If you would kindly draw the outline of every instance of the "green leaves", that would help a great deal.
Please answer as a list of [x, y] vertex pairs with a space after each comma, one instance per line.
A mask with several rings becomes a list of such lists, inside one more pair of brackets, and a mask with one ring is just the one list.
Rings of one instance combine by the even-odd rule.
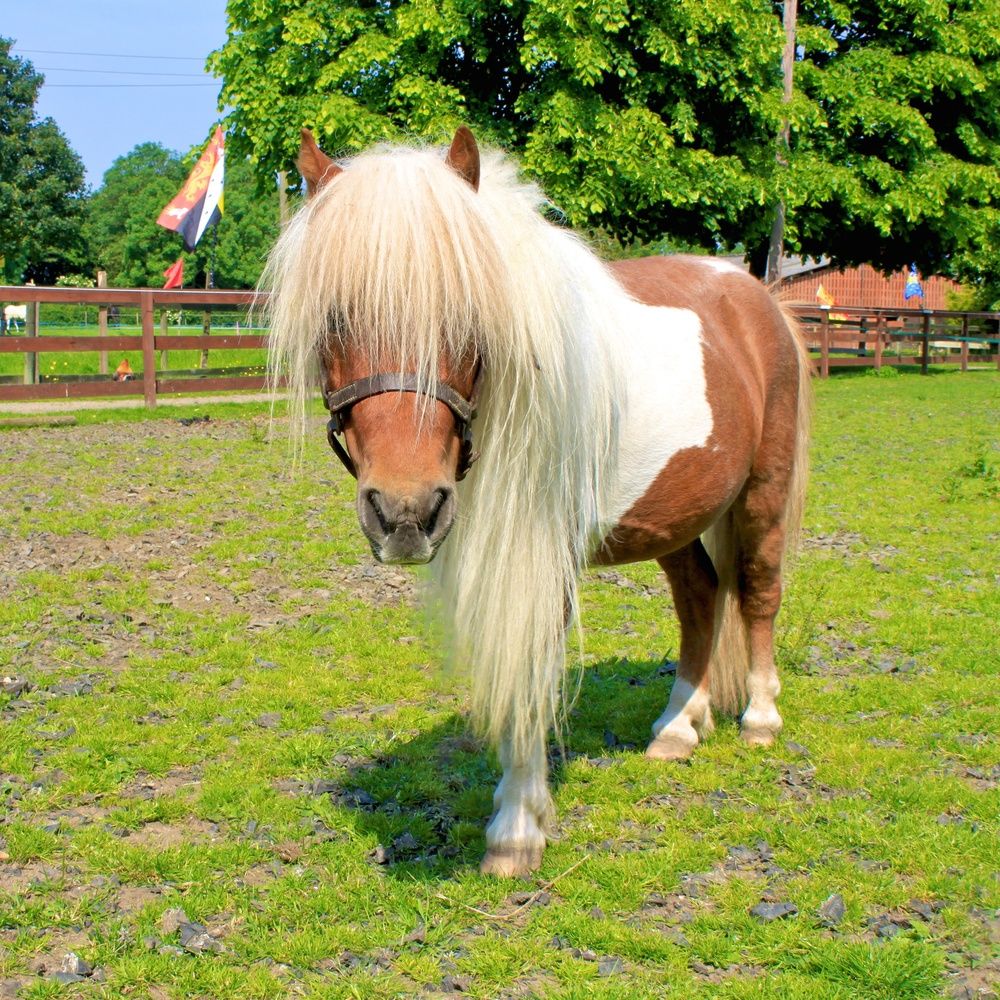
[[39, 283], [53, 283], [59, 275], [79, 268], [85, 256], [80, 233], [84, 187], [83, 164], [52, 119], [38, 119], [34, 108], [43, 77], [35, 72], [31, 62], [9, 54], [13, 41], [0, 37], [0, 276], [9, 282], [30, 278]]
[[[574, 226], [605, 229], [621, 239], [744, 248], [755, 258], [766, 244], [776, 201], [787, 205], [786, 243], [793, 252], [893, 268], [916, 261], [923, 271], [983, 280], [997, 270], [994, 230], [1000, 154], [1000, 9], [995, 0], [889, 0], [876, 6], [861, 0], [801, 0], [794, 96], [783, 103], [781, 5], [754, 0], [511, 0], [489, 5], [476, 0], [268, 0], [230, 0], [230, 39], [209, 61], [223, 77], [234, 149], [250, 154], [262, 175], [290, 166], [301, 124], [313, 126], [331, 153], [350, 153], [381, 139], [421, 138], [443, 142], [460, 122], [516, 153]], [[786, 118], [792, 135], [787, 165], [777, 161], [777, 139]]]

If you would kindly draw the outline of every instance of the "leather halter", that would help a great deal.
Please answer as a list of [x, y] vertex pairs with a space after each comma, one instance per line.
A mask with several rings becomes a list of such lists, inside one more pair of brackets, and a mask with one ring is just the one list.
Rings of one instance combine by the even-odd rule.
[[343, 432], [346, 419], [354, 405], [370, 397], [391, 392], [407, 392], [430, 396], [445, 404], [455, 416], [457, 432], [461, 441], [456, 480], [461, 481], [479, 456], [473, 449], [471, 422], [475, 416], [482, 371], [481, 363], [477, 362], [471, 393], [468, 400], [445, 383], [438, 383], [433, 391], [423, 387], [415, 374], [378, 374], [359, 379], [331, 393], [324, 385], [322, 392], [324, 403], [331, 415], [327, 425], [327, 439], [331, 448], [351, 475], [357, 479], [357, 469], [350, 455], [337, 436]]

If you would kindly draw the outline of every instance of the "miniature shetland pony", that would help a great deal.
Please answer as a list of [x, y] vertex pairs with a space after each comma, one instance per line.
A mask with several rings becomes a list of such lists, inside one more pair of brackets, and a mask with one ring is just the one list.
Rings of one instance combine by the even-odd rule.
[[306, 398], [318, 385], [330, 411], [329, 440], [357, 480], [357, 517], [376, 558], [385, 563], [435, 563], [454, 655], [471, 669], [473, 718], [497, 749], [502, 768], [482, 871], [503, 875], [525, 874], [540, 864], [552, 811], [546, 771], [549, 732], [559, 722], [567, 629], [577, 613], [577, 577], [585, 565], [657, 560], [669, 580], [682, 634], [677, 678], [645, 754], [656, 762], [686, 759], [712, 728], [712, 709], [741, 715], [741, 737], [749, 744], [770, 745], [781, 726], [772, 629], [781, 598], [782, 557], [798, 526], [806, 473], [809, 363], [795, 331], [765, 287], [736, 267], [711, 257], [654, 257], [604, 264], [578, 237], [543, 218], [544, 197], [499, 153], [481, 154], [470, 130], [461, 127], [448, 150], [379, 147], [338, 166], [304, 129], [298, 164], [309, 196], [271, 253], [262, 286], [270, 290], [271, 368], [287, 379], [293, 422], [304, 433]]

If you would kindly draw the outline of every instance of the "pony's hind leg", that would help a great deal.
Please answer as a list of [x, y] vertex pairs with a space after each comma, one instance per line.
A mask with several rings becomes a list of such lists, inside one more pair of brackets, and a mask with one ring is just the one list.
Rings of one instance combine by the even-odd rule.
[[498, 750], [504, 774], [494, 794], [494, 815], [486, 830], [487, 851], [480, 867], [481, 873], [505, 876], [523, 876], [539, 867], [546, 843], [545, 829], [550, 825], [553, 807], [547, 784], [547, 762], [544, 744], [540, 744], [521, 758], [517, 758], [509, 742], [505, 740]]
[[740, 592], [740, 611], [746, 631], [750, 666], [745, 677], [746, 703], [741, 719], [741, 736], [748, 744], [770, 746], [782, 726], [782, 720], [775, 704], [781, 688], [774, 656], [774, 622], [780, 606], [782, 591], [782, 562], [786, 539], [783, 498], [776, 498], [772, 490], [751, 487], [735, 509], [738, 544], [737, 574]]
[[691, 544], [658, 560], [669, 580], [681, 629], [680, 657], [676, 677], [666, 709], [653, 725], [653, 739], [645, 752], [648, 757], [667, 760], [683, 760], [690, 756], [702, 736], [712, 730], [709, 683], [709, 665], [713, 649], [713, 634], [718, 577], [712, 563], [699, 538]]

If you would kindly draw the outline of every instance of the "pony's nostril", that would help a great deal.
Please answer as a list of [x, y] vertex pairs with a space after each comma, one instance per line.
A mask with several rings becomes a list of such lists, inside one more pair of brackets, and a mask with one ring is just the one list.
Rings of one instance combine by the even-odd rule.
[[437, 523], [440, 512], [447, 502], [451, 495], [452, 491], [444, 488], [440, 488], [435, 491], [435, 498], [429, 513], [425, 519], [423, 526], [425, 532], [429, 535], [433, 534]]
[[387, 535], [392, 531], [392, 527], [386, 517], [380, 503], [380, 495], [378, 490], [373, 489], [369, 489], [366, 494], [366, 501], [372, 509], [375, 514], [381, 528]]

